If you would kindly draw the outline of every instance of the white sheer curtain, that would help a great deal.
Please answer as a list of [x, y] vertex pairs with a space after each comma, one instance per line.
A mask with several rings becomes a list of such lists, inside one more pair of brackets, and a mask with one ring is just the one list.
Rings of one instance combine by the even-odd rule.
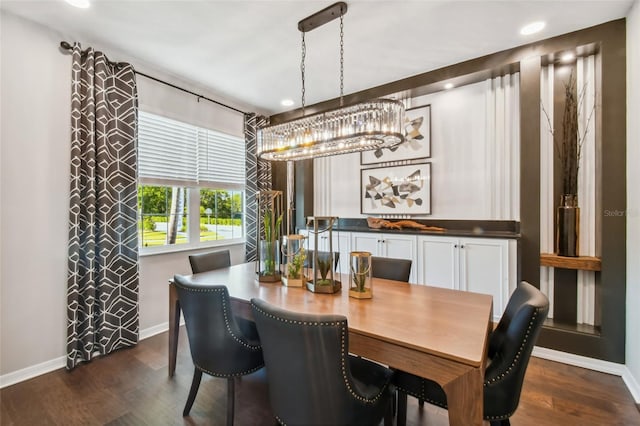
[[490, 218], [498, 220], [520, 220], [519, 206], [520, 194], [520, 130], [519, 97], [519, 72], [486, 80], [486, 172], [486, 184], [491, 198], [487, 201]]

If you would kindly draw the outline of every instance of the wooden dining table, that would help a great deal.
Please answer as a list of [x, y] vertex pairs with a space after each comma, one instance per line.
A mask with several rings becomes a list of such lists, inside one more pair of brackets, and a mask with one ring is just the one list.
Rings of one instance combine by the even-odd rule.
[[[268, 283], [258, 282], [254, 262], [251, 262], [189, 276], [193, 283], [205, 285], [227, 285], [234, 312], [243, 317], [252, 318], [250, 303], [251, 298], [260, 298], [285, 309], [297, 312], [319, 314], [339, 314], [347, 317], [349, 332], [349, 352], [434, 381], [441, 385], [447, 396], [450, 425], [481, 425], [483, 420], [483, 381], [492, 313], [492, 297], [487, 295], [373, 278], [373, 299], [355, 299], [348, 296], [348, 276], [343, 275], [343, 290], [334, 294], [317, 294], [301, 288], [283, 286], [280, 282]], [[180, 316], [180, 306], [175, 286], [170, 279], [169, 292], [169, 375], [173, 376], [175, 370]]]

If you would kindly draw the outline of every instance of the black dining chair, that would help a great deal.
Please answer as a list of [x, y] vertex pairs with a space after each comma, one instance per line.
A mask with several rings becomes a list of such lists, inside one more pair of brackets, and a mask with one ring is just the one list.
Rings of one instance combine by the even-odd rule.
[[377, 278], [408, 282], [411, 272], [412, 260], [372, 256], [371, 259], [372, 277]]
[[183, 412], [183, 416], [188, 416], [198, 391], [203, 373], [227, 379], [227, 425], [233, 425], [235, 392], [235, 378], [252, 373], [264, 366], [262, 348], [259, 342], [244, 335], [238, 325], [232, 311], [227, 288], [222, 285], [205, 286], [192, 284], [188, 278], [175, 274], [174, 280], [184, 317], [192, 359], [195, 367], [191, 388]]
[[[189, 260], [193, 274], [197, 274], [231, 266], [230, 255], [230, 250], [221, 250], [219, 251], [214, 251], [189, 255]], [[258, 336], [254, 321], [245, 318], [238, 317], [236, 320], [243, 333], [248, 337], [254, 340], [258, 340]]]
[[195, 274], [231, 266], [230, 255], [230, 250], [223, 250], [221, 251], [217, 251], [194, 254], [189, 256], [189, 260], [191, 267], [192, 273]]
[[[547, 297], [535, 287], [522, 281], [511, 296], [498, 325], [489, 338], [488, 359], [484, 377], [484, 419], [489, 421], [492, 426], [506, 426], [510, 424], [509, 419], [517, 409], [527, 366], [538, 335], [547, 316], [549, 305]], [[419, 399], [447, 409], [446, 394], [440, 386], [434, 382], [403, 372], [396, 372], [394, 380], [399, 393], [397, 426], [404, 426], [406, 422], [407, 394]]]
[[253, 298], [251, 304], [263, 347], [271, 407], [279, 423], [283, 425], [377, 425], [384, 418], [386, 426], [392, 423], [390, 381], [393, 372], [385, 367], [364, 359], [348, 355], [348, 335], [347, 320], [345, 316], [328, 314], [320, 315], [295, 313], [277, 307], [259, 299]]

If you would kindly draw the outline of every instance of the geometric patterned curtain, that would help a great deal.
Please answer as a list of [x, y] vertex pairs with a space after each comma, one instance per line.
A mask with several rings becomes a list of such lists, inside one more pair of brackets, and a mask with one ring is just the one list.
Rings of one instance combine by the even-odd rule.
[[259, 227], [257, 196], [258, 191], [270, 190], [272, 185], [271, 182], [271, 166], [270, 162], [257, 159], [257, 130], [265, 125], [267, 121], [265, 117], [258, 116], [254, 113], [246, 113], [244, 119], [244, 129], [246, 145], [246, 183], [245, 188], [246, 200], [245, 215], [246, 231], [245, 258], [247, 262], [257, 260], [257, 235]]
[[80, 45], [75, 43], [72, 55], [71, 160], [67, 299], [68, 303], [67, 340], [67, 368], [72, 370], [79, 362], [91, 360], [94, 354], [104, 355], [120, 348], [135, 345], [138, 340], [139, 325], [138, 298], [139, 277], [138, 266], [137, 203], [137, 91], [134, 71], [131, 65], [110, 63], [103, 53], [90, 49], [82, 53]]

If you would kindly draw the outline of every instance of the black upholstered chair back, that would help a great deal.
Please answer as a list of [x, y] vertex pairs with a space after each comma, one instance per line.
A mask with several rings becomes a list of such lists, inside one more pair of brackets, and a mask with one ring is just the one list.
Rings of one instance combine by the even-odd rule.
[[250, 340], [245, 337], [238, 326], [232, 312], [227, 287], [220, 285], [204, 286], [190, 284], [188, 279], [179, 275], [175, 275], [174, 280], [185, 321], [192, 358], [195, 366], [211, 375], [221, 377], [240, 376], [256, 370], [263, 366], [262, 355], [262, 350], [259, 342]]
[[489, 343], [489, 361], [485, 373], [484, 402], [484, 418], [491, 420], [508, 418], [516, 409], [518, 405], [525, 374], [531, 353], [543, 324], [548, 314], [549, 302], [546, 296], [536, 288], [523, 280], [518, 286], [512, 295], [498, 325], [491, 335]]
[[410, 277], [412, 262], [410, 259], [401, 259], [372, 256], [371, 260], [372, 262], [372, 276], [375, 278], [379, 278], [399, 281], [408, 282]]
[[388, 403], [376, 404], [389, 396], [382, 393], [387, 389], [370, 386], [366, 388], [357, 384], [353, 379], [348, 352], [348, 331], [346, 317], [338, 315], [322, 315], [300, 314], [281, 309], [259, 299], [252, 299], [252, 308], [263, 348], [272, 409], [280, 423], [288, 425], [339, 425], [374, 424], [379, 422], [388, 407]]
[[193, 274], [209, 271], [231, 266], [230, 255], [230, 250], [221, 250], [223, 251], [208, 252], [195, 254], [188, 256]]

